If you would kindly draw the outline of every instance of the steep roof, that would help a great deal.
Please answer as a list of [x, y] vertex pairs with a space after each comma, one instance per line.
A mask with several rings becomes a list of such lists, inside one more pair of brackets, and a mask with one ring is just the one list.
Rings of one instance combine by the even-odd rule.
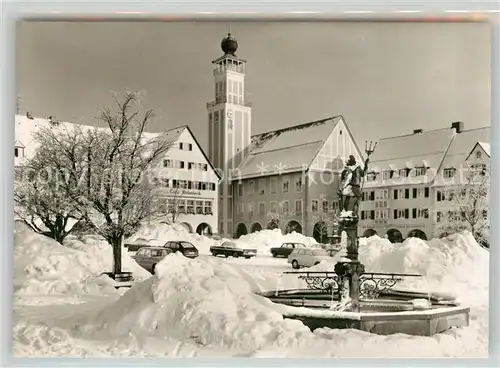
[[[467, 159], [477, 145], [481, 146], [490, 157], [490, 144], [485, 142], [490, 142], [490, 127], [482, 127], [484, 128], [479, 128], [461, 131], [461, 133], [456, 135], [451, 144], [447, 154], [444, 159], [440, 170], [433, 185], [438, 186], [451, 184], [450, 179], [443, 178], [442, 170], [451, 168], [468, 170], [468, 168], [465, 163]], [[455, 175], [455, 179], [460, 179], [461, 175]]]
[[490, 127], [464, 130], [459, 133], [453, 128], [446, 128], [381, 139], [378, 143], [375, 151], [370, 159], [369, 169], [378, 172], [389, 170], [409, 169], [420, 166], [430, 168], [424, 176], [410, 176], [406, 178], [400, 178], [397, 174], [391, 179], [384, 179], [382, 174], [378, 175], [376, 181], [365, 181], [365, 188], [384, 186], [391, 186], [430, 183], [438, 185], [441, 179], [443, 169], [457, 167], [463, 163], [475, 143], [481, 141], [486, 142], [490, 141]]
[[[464, 163], [471, 151], [478, 142], [490, 142], [490, 127], [485, 127], [468, 130], [465, 130], [456, 136], [451, 145], [447, 155], [443, 162], [443, 168], [447, 168], [456, 167]], [[489, 152], [489, 143], [487, 143], [488, 149]]]
[[[373, 181], [365, 181], [364, 187], [367, 188], [385, 185], [389, 186], [415, 184], [433, 181], [437, 169], [438, 169], [453, 137], [456, 133], [455, 129], [445, 128], [404, 135], [380, 139], [373, 154], [370, 158], [369, 169], [379, 172], [382, 171], [394, 170], [396, 175], [391, 179], [383, 179], [383, 175], [377, 175], [377, 180]], [[427, 175], [415, 177], [411, 176], [404, 178], [397, 175], [398, 170], [406, 168], [410, 169], [419, 166], [423, 166], [434, 169], [428, 171]]]
[[[47, 128], [60, 131], [65, 130], [71, 131], [77, 126], [81, 127], [83, 130], [96, 128], [104, 130], [109, 129], [104, 127], [99, 127], [68, 122], [63, 122], [51, 123], [50, 119], [36, 118], [28, 118], [27, 116], [19, 115], [15, 115], [15, 144], [19, 147], [24, 147], [25, 151], [25, 157], [32, 157], [38, 147], [38, 143], [34, 139], [33, 134], [40, 129]], [[220, 175], [215, 169], [202, 148], [188, 125], [181, 126], [169, 129], [163, 132], [154, 133], [150, 132], [144, 132], [143, 136], [145, 140], [152, 139], [160, 137], [164, 140], [171, 142], [177, 141], [181, 134], [187, 129], [212, 169], [220, 179]]]
[[491, 147], [490, 143], [480, 142], [477, 143], [483, 148], [483, 149], [488, 156], [489, 157], [491, 157]]
[[24, 146], [24, 151], [25, 157], [32, 157], [38, 147], [38, 144], [34, 138], [33, 134], [43, 128], [46, 128], [59, 131], [72, 131], [77, 125], [83, 129], [93, 129], [97, 127], [93, 126], [67, 122], [51, 122], [51, 120], [43, 118], [29, 118], [24, 115], [15, 115], [15, 144], [20, 144]]
[[308, 167], [330, 134], [337, 124], [342, 119], [341, 115], [320, 120], [276, 130], [263, 133], [252, 136], [251, 147], [250, 152], [240, 165], [234, 176], [241, 178], [257, 176], [264, 176], [298, 171]]

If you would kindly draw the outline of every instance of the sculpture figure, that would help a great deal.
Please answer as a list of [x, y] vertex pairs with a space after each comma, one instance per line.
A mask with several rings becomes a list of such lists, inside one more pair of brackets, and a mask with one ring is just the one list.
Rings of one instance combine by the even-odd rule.
[[366, 159], [363, 167], [357, 164], [354, 156], [350, 155], [348, 160], [341, 174], [340, 181], [340, 188], [338, 194], [340, 211], [350, 212], [351, 217], [358, 217], [359, 202], [362, 196], [362, 180], [367, 171], [369, 158]]

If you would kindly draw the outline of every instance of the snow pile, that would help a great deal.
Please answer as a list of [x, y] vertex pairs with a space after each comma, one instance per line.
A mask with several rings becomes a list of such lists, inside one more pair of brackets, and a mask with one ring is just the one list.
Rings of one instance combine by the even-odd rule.
[[[414, 278], [409, 277], [397, 287], [426, 292], [443, 292], [455, 294], [463, 303], [476, 306], [484, 306], [485, 300], [487, 305], [489, 278], [489, 252], [480, 246], [470, 232], [463, 232], [444, 239], [433, 239], [429, 241], [424, 241], [417, 238], [408, 238], [402, 243], [391, 243], [386, 239], [375, 236], [360, 241], [359, 258], [368, 272], [401, 273], [422, 275], [423, 277]], [[317, 270], [331, 270], [342, 255], [342, 251], [330, 260], [313, 268]]]
[[125, 241], [128, 244], [138, 244], [152, 246], [163, 246], [166, 242], [179, 240], [191, 242], [198, 250], [200, 254], [210, 254], [210, 247], [214, 245], [218, 245], [222, 242], [196, 233], [189, 233], [186, 228], [180, 224], [148, 223], [150, 224], [145, 224], [133, 235]]
[[138, 336], [149, 334], [172, 337], [182, 340], [192, 340], [203, 346], [219, 347], [244, 351], [274, 347], [284, 347], [291, 348], [305, 338], [314, 336], [300, 321], [284, 320], [281, 314], [272, 309], [273, 304], [268, 300], [253, 294], [250, 286], [233, 267], [211, 258], [202, 261], [197, 259], [192, 260], [177, 254], [171, 254], [163, 259], [157, 266], [155, 276], [141, 283], [135, 285], [117, 301], [90, 318], [85, 328], [91, 332], [124, 336], [132, 334]]
[[237, 241], [248, 244], [252, 248], [256, 249], [259, 254], [269, 255], [271, 247], [280, 247], [283, 243], [290, 242], [301, 243], [308, 247], [318, 243], [314, 238], [305, 236], [301, 234], [294, 232], [284, 235], [280, 229], [266, 230], [268, 229], [248, 234], [240, 237]]
[[[52, 239], [36, 233], [30, 230], [16, 232], [14, 244], [14, 292], [19, 295], [74, 294], [100, 292], [102, 288], [113, 290], [110, 286], [108, 277], [101, 276], [102, 273], [111, 271], [112, 265], [112, 249], [107, 243], [95, 240], [94, 242], [84, 243], [74, 238], [69, 238], [64, 246]], [[123, 267], [125, 271], [132, 271], [137, 279], [143, 279], [151, 275], [143, 269], [124, 251], [123, 258]]]

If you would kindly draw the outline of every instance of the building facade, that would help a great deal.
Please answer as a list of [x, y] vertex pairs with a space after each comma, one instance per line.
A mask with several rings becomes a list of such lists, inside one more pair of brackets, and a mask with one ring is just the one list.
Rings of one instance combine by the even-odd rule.
[[321, 238], [326, 231], [325, 223], [330, 221], [337, 206], [338, 173], [351, 153], [361, 162], [362, 156], [342, 116], [338, 116], [302, 124], [257, 135], [252, 135], [251, 106], [245, 99], [245, 75], [246, 61], [236, 56], [238, 44], [235, 38], [229, 35], [221, 41], [223, 56], [213, 61], [215, 99], [207, 104], [209, 132], [209, 145], [208, 156], [223, 178], [219, 188], [219, 230], [223, 235], [236, 237], [263, 229], [279, 227], [284, 231], [295, 231]]
[[210, 234], [218, 232], [218, 194], [219, 176], [188, 126], [182, 126], [162, 133], [172, 142], [172, 146], [153, 172], [155, 173], [153, 180], [155, 192], [159, 198], [163, 199], [166, 212], [168, 213], [166, 221], [183, 224], [189, 232], [195, 232], [199, 234]]
[[[378, 235], [387, 238], [393, 242], [400, 242], [409, 237], [418, 237], [424, 239], [441, 236], [438, 224], [441, 214], [448, 211], [451, 204], [450, 198], [445, 200], [443, 194], [458, 178], [457, 173], [468, 170], [476, 151], [490, 144], [477, 142], [490, 142], [490, 127], [465, 130], [463, 122], [452, 123], [450, 128], [427, 131], [417, 129], [411, 134], [381, 139], [371, 159], [370, 169], [365, 178], [363, 198], [360, 208], [360, 227], [362, 236]], [[484, 164], [483, 160], [489, 160], [489, 155], [485, 153], [481, 161], [474, 164]]]
[[234, 233], [236, 237], [263, 229], [279, 228], [286, 233], [294, 231], [313, 237], [319, 242], [326, 242], [328, 236], [332, 235], [335, 217], [338, 210], [338, 193], [340, 173], [349, 155], [355, 156], [358, 162], [362, 162], [362, 156], [342, 116], [338, 116], [252, 136], [252, 149], [240, 166], [232, 173], [234, 193], [234, 218], [235, 224]]
[[[188, 126], [183, 126], [160, 133], [144, 133], [146, 138], [161, 135], [165, 137], [172, 145], [158, 165], [152, 168], [151, 181], [148, 181], [159, 198], [163, 199], [165, 208], [168, 213], [163, 221], [181, 223], [189, 232], [208, 233], [218, 233], [218, 203], [217, 198], [219, 178], [218, 174], [198, 143]], [[33, 156], [38, 146], [33, 137], [33, 133], [42, 128], [61, 129], [71, 129], [75, 124], [63, 122], [54, 123], [47, 119], [33, 118], [16, 114], [15, 120], [16, 124], [15, 132], [14, 157], [15, 168], [22, 168], [25, 160]]]

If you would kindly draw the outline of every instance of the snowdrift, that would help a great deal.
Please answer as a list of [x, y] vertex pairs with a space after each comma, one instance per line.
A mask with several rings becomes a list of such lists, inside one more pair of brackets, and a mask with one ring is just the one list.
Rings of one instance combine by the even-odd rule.
[[[369, 272], [401, 273], [418, 274], [424, 276], [420, 278], [408, 278], [397, 287], [412, 290], [419, 290], [425, 292], [437, 291], [450, 293], [456, 295], [457, 299], [468, 305], [482, 307], [488, 304], [489, 266], [489, 252], [478, 244], [470, 232], [465, 232], [452, 235], [447, 238], [424, 241], [417, 238], [410, 238], [401, 243], [391, 243], [386, 239], [375, 236], [360, 241], [359, 258]], [[331, 270], [342, 255], [342, 250], [329, 262], [325, 262], [310, 269], [319, 270]]]
[[[194, 341], [202, 346], [227, 349], [238, 354], [245, 352], [246, 356], [303, 356], [400, 356], [404, 357], [427, 356], [481, 356], [487, 354], [487, 297], [488, 283], [486, 278], [482, 278], [487, 272], [487, 255], [469, 234], [459, 234], [452, 239], [426, 242], [411, 238], [402, 244], [391, 244], [382, 239], [372, 238], [363, 246], [361, 259], [371, 271], [422, 273], [424, 277], [412, 286], [430, 286], [433, 291], [441, 282], [443, 289], [468, 290], [468, 301], [475, 300], [474, 315], [468, 328], [451, 330], [432, 337], [420, 337], [400, 335], [379, 336], [359, 331], [321, 329], [311, 333], [301, 322], [283, 319], [279, 311], [281, 307], [252, 293], [252, 280], [248, 280], [235, 266], [217, 259], [191, 260], [176, 254], [168, 255], [157, 267], [157, 275], [135, 285], [115, 303], [108, 306], [93, 316], [87, 316], [85, 327], [98, 338], [104, 336], [145, 336], [149, 335], [174, 337], [183, 341]], [[471, 278], [459, 274], [481, 271], [471, 288]], [[331, 269], [333, 261], [314, 267]], [[402, 349], [393, 349], [394, 343]]]
[[[99, 292], [104, 288], [110, 291], [115, 289], [110, 287], [108, 278], [100, 275], [104, 272], [110, 271], [112, 267], [112, 249], [108, 244], [94, 237], [89, 237], [83, 242], [69, 236], [64, 246], [49, 238], [29, 230], [20, 230], [15, 233], [14, 246], [14, 292], [19, 295], [73, 294]], [[127, 271], [132, 271], [139, 280], [152, 276], [137, 264], [124, 250], [123, 255], [123, 268]]]
[[[196, 246], [201, 254], [210, 254], [210, 247], [214, 245], [219, 245], [222, 241], [194, 233], [189, 233], [184, 226], [177, 224], [152, 223], [143, 225], [135, 234], [126, 240], [127, 243], [133, 244], [138, 243], [143, 244], [145, 243], [151, 246], [161, 246], [168, 241], [177, 240], [182, 240], [191, 242]], [[264, 230], [242, 236], [238, 240], [238, 244], [245, 244], [252, 248], [257, 249], [258, 254], [262, 254], [269, 255], [269, 248], [279, 246], [285, 242], [298, 242], [309, 246], [317, 243], [314, 238], [305, 236], [294, 232], [290, 234], [283, 235], [279, 229], [273, 230]]]
[[270, 302], [253, 294], [250, 286], [232, 266], [211, 258], [204, 260], [190, 260], [178, 254], [171, 254], [157, 265], [155, 276], [141, 283], [135, 285], [115, 303], [104, 309], [90, 322], [96, 332], [100, 331], [117, 335], [140, 335], [146, 334], [164, 335], [182, 340], [193, 340], [204, 346], [222, 347], [226, 349], [249, 350], [265, 348], [271, 343], [275, 346], [289, 347], [311, 334], [303, 324], [297, 321], [283, 320], [281, 314], [274, 311]]

